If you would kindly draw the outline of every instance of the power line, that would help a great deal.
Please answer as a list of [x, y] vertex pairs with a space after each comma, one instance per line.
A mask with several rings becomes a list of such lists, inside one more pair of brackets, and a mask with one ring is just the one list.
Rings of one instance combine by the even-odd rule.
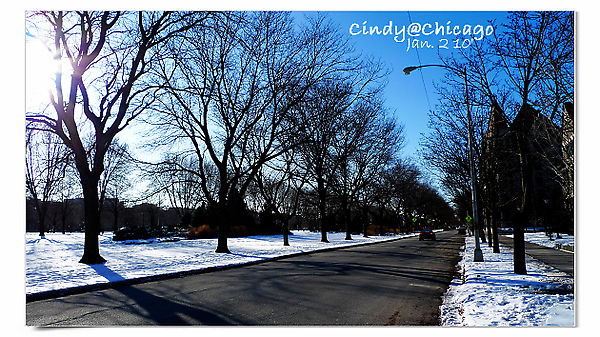
[[[429, 111], [433, 111], [432, 110], [429, 97], [428, 95], [427, 88], [425, 84], [424, 77], [422, 71], [422, 69], [419, 69], [419, 72], [421, 76], [422, 81], [425, 91], [427, 101], [429, 109]], [[420, 65], [422, 65], [418, 49], [417, 47], [415, 50], [416, 51], [419, 64]], [[412, 23], [412, 19], [409, 11], [407, 11], [407, 13], [409, 21], [409, 25], [413, 24]]]

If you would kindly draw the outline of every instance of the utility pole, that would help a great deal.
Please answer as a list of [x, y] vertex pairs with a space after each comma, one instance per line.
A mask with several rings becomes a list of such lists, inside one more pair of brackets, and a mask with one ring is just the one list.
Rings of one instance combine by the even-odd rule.
[[468, 91], [468, 83], [467, 70], [466, 66], [463, 70], [461, 70], [445, 65], [421, 65], [419, 66], [411, 66], [403, 69], [405, 75], [409, 75], [413, 71], [425, 67], [439, 67], [449, 69], [463, 76], [464, 77], [465, 97], [465, 101], [467, 114], [468, 134], [468, 152], [470, 171], [471, 195], [471, 199], [473, 215], [473, 228], [475, 235], [475, 247], [473, 261], [476, 262], [482, 262], [484, 261], [482, 252], [480, 247], [479, 232], [479, 223], [476, 188], [476, 178], [473, 154], [473, 128], [470, 109]]

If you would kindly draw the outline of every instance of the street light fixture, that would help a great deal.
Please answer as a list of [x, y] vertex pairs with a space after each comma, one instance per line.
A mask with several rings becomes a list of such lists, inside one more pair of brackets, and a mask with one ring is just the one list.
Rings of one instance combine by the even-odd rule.
[[405, 75], [409, 75], [410, 73], [411, 72], [417, 69], [418, 69], [418, 67], [410, 66], [411, 67], [407, 67], [403, 69], [403, 70], [405, 74]]
[[476, 179], [473, 154], [473, 132], [470, 108], [468, 97], [468, 90], [467, 71], [466, 67], [462, 70], [452, 67], [444, 65], [434, 64], [430, 65], [410, 66], [403, 69], [404, 74], [408, 75], [414, 70], [426, 67], [439, 67], [448, 69], [460, 74], [464, 77], [465, 85], [465, 102], [467, 110], [468, 136], [468, 150], [470, 170], [471, 191], [472, 201], [473, 223], [475, 238], [474, 262], [483, 262], [483, 255], [480, 247], [479, 238], [479, 227], [477, 203], [476, 184]]

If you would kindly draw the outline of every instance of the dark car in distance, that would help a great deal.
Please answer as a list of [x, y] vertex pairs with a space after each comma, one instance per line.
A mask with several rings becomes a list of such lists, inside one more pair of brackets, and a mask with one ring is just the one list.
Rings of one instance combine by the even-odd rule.
[[419, 241], [426, 240], [424, 239], [436, 240], [435, 234], [432, 230], [428, 230], [422, 230], [419, 235]]
[[149, 231], [144, 227], [136, 227], [138, 228], [130, 227], [123, 227], [114, 233], [113, 240], [114, 241], [136, 240], [145, 239], [149, 239], [152, 237]]

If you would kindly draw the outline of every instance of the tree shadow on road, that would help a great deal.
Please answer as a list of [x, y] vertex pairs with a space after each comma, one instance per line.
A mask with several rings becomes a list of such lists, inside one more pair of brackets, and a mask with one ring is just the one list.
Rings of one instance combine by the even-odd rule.
[[115, 290], [135, 302], [127, 306], [129, 315], [137, 316], [144, 322], [143, 325], [155, 324], [160, 325], [215, 325], [220, 326], [245, 324], [242, 321], [228, 317], [223, 313], [203, 307], [199, 305], [190, 303], [185, 303], [179, 295], [177, 298], [169, 298], [143, 290], [139, 287], [123, 287]]
[[[94, 321], [90, 325], [165, 325], [215, 325], [219, 326], [244, 324], [244, 322], [231, 318], [225, 313], [203, 307], [196, 303], [187, 302], [187, 297], [184, 293], [171, 290], [170, 295], [156, 287], [147, 287], [143, 285], [117, 287], [103, 292], [101, 296], [86, 303], [78, 303], [83, 305], [92, 304], [100, 314], [94, 313], [88, 318]], [[126, 279], [103, 264], [90, 265], [97, 273], [111, 282], [125, 281]], [[104, 311], [110, 311], [110, 314], [102, 315]], [[93, 316], [100, 316], [94, 320]], [[88, 325], [85, 321], [82, 325]], [[173, 297], [173, 293], [178, 294]]]

